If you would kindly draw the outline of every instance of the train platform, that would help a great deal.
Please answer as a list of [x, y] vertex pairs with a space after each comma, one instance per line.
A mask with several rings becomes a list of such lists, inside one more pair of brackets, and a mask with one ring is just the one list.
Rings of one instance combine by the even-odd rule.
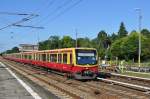
[[[26, 82], [28, 81], [24, 81], [19, 78], [19, 76], [18, 76], [5, 65], [1, 62], [0, 63], [0, 99], [48, 99], [50, 98], [54, 99], [58, 99], [57, 97], [53, 95], [48, 93], [48, 96], [44, 95], [46, 96], [42, 95], [46, 93], [43, 91], [42, 93], [41, 90], [41, 88], [39, 88], [36, 86], [32, 86], [31, 84], [29, 85], [30, 84]], [[38, 88], [39, 91], [36, 90], [35, 92], [33, 89], [37, 89]], [[35, 88], [33, 87], [37, 87]]]
[[10, 69], [9, 69], [4, 65], [1, 63], [0, 64], [0, 95], [1, 99], [34, 99], [32, 95], [16, 80], [19, 79], [13, 76], [15, 75], [12, 75], [12, 71], [10, 74]]

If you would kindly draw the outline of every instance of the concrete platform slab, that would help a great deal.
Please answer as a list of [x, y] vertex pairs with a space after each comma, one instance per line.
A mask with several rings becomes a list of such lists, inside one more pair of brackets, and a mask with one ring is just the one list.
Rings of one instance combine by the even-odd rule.
[[0, 99], [35, 99], [23, 86], [19, 83], [15, 77], [11, 75], [7, 69], [5, 68], [8, 68], [1, 65], [3, 64], [0, 64]]

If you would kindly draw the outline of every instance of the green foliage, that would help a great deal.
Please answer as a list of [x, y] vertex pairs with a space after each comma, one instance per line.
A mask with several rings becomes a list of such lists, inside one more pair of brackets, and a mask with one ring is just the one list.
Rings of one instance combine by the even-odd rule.
[[104, 30], [103, 30], [99, 32], [96, 39], [95, 38], [95, 43], [97, 47], [94, 48], [97, 48], [99, 56], [102, 58], [100, 59], [104, 59], [105, 56], [107, 56], [107, 49], [110, 45], [111, 47], [111, 39]]
[[147, 37], [150, 37], [150, 31], [147, 29], [142, 29], [141, 34], [142, 34]]
[[60, 48], [61, 44], [61, 42], [59, 38], [59, 36], [50, 36], [49, 39], [41, 42], [39, 42], [39, 50], [43, 50], [56, 49]]
[[86, 37], [87, 38], [78, 38], [78, 47], [92, 47], [92, 45], [90, 39]]
[[18, 47], [14, 47], [10, 50], [8, 50], [4, 52], [0, 53], [0, 55], [5, 54], [16, 53], [20, 52]]
[[[133, 58], [136, 62], [138, 59], [138, 44], [139, 42], [138, 37], [139, 37], [137, 32], [133, 32], [128, 36], [117, 40], [112, 44], [111, 49], [112, 55], [118, 57], [120, 59], [132, 60]], [[150, 43], [148, 43], [150, 40], [144, 36], [142, 34], [141, 39], [142, 48], [141, 54], [142, 52], [141, 57], [142, 60], [147, 60], [145, 59], [150, 58], [150, 51], [149, 53], [150, 47], [149, 48], [150, 44]]]
[[128, 35], [128, 33], [123, 22], [121, 22], [120, 27], [118, 33], [118, 37], [120, 38], [124, 37]]
[[62, 46], [60, 47], [65, 48], [70, 48], [75, 46], [75, 40], [74, 40], [69, 36], [64, 36], [61, 40], [61, 42]]
[[118, 37], [115, 33], [113, 33], [110, 38], [113, 43]]

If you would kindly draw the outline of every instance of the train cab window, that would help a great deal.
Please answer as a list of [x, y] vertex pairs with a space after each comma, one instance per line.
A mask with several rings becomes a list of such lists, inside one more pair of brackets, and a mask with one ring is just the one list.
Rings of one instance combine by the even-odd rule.
[[62, 54], [58, 54], [58, 63], [61, 63], [62, 61]]
[[63, 54], [63, 63], [67, 64], [67, 54]]
[[46, 54], [42, 54], [42, 61], [46, 61]]

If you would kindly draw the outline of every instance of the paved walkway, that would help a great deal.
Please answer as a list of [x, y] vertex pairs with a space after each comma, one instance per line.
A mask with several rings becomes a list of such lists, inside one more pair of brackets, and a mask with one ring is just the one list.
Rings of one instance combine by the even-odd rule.
[[[0, 99], [35, 99], [35, 97], [31, 95], [31, 93], [27, 91], [28, 90], [24, 88], [24, 87], [12, 73], [10, 73], [9, 69], [3, 65], [0, 61]], [[39, 97], [38, 99], [40, 99]]]

